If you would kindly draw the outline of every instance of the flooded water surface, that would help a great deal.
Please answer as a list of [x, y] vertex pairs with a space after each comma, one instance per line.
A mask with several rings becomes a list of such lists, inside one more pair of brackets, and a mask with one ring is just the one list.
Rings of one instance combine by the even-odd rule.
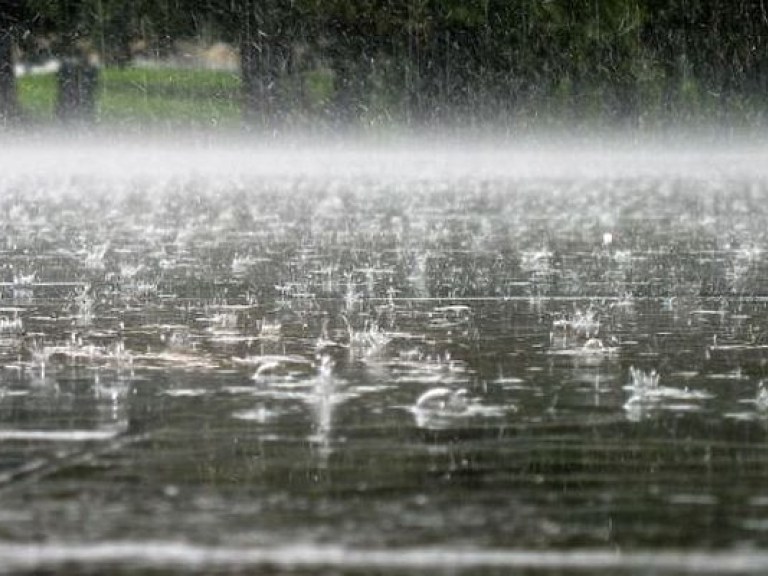
[[398, 152], [201, 150], [159, 155], [138, 149], [110, 154], [26, 149], [4, 160], [0, 191], [0, 572], [135, 573], [548, 573], [764, 573], [768, 566], [768, 183], [761, 152], [684, 154], [679, 152]]

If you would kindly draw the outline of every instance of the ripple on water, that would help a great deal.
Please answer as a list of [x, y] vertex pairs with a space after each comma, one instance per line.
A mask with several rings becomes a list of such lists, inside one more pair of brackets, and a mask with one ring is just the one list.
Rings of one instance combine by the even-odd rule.
[[415, 402], [413, 406], [406, 408], [413, 416], [417, 427], [429, 429], [446, 429], [463, 426], [470, 422], [502, 418], [517, 411], [517, 407], [513, 405], [493, 405], [483, 404], [480, 398], [471, 396], [467, 390], [463, 388], [456, 389], [444, 387], [435, 387], [424, 392]]

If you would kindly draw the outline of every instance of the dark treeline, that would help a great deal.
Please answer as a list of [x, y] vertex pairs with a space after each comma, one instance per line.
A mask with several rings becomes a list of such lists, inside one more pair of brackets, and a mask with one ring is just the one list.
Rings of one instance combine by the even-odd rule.
[[763, 112], [768, 86], [768, 16], [764, 0], [445, 0], [29, 0], [25, 2], [0, 1], [0, 114], [7, 116], [15, 111], [13, 79], [9, 72], [13, 45], [29, 55], [34, 42], [59, 55], [87, 45], [106, 65], [129, 66], [132, 46], [140, 42], [159, 57], [171, 53], [178, 39], [224, 40], [239, 48], [245, 116], [254, 122], [277, 124], [307, 118], [332, 122], [365, 122], [452, 123], [458, 118], [466, 122], [535, 117], [580, 120], [602, 119], [631, 124], [650, 118], [696, 119], [703, 116], [721, 120]]

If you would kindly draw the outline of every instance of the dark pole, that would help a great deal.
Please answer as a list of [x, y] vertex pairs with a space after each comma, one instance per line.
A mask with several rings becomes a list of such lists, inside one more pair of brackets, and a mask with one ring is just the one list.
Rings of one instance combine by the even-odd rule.
[[124, 68], [130, 64], [131, 58], [131, 28], [132, 16], [135, 12], [135, 2], [128, 2], [127, 1], [118, 4], [110, 18], [107, 28], [109, 32], [109, 41], [114, 46], [108, 51], [109, 57], [104, 54], [106, 61], [114, 63], [120, 68]]
[[17, 96], [13, 57], [13, 34], [14, 26], [17, 22], [19, 2], [12, 2], [0, 1], [0, 123], [4, 124], [17, 117], [19, 110]]
[[80, 1], [66, 3], [62, 20], [59, 24], [62, 28], [60, 45], [61, 63], [57, 76], [58, 96], [56, 104], [56, 115], [60, 121], [67, 123], [73, 122], [87, 124], [95, 120], [95, 100], [98, 83], [98, 69], [88, 61], [87, 56], [78, 45], [82, 30], [82, 18], [83, 2]]
[[290, 35], [291, 17], [290, 8], [275, 0], [241, 0], [239, 16], [241, 20], [240, 34], [241, 69], [243, 108], [243, 116], [246, 123], [255, 126], [271, 129], [280, 127], [284, 120], [285, 112], [284, 104], [281, 100], [281, 83], [290, 64]]
[[242, 0], [240, 13], [241, 21], [240, 49], [243, 117], [246, 124], [252, 124], [260, 117], [259, 83], [257, 70], [259, 55], [257, 42], [258, 30], [254, 13], [255, 7], [250, 0]]

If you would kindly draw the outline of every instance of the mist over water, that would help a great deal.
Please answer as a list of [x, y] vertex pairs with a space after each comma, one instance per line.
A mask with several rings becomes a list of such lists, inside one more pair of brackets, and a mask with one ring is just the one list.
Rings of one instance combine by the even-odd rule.
[[768, 399], [766, 393], [768, 150], [759, 139], [696, 146], [690, 142], [628, 141], [612, 138], [325, 140], [134, 140], [7, 138], [0, 156], [0, 573], [103, 570], [220, 573], [244, 570], [410, 573], [453, 570], [477, 574], [514, 569], [548, 573], [763, 573], [766, 564]]
[[88, 176], [104, 179], [129, 181], [144, 177], [176, 176], [227, 179], [257, 177], [273, 177], [291, 180], [308, 177], [347, 179], [363, 176], [393, 180], [470, 178], [476, 181], [491, 178], [518, 179], [676, 177], [702, 180], [724, 178], [763, 178], [767, 170], [763, 161], [768, 153], [768, 144], [760, 134], [729, 135], [679, 131], [672, 135], [651, 135], [636, 131], [620, 132], [554, 133], [524, 131], [519, 135], [467, 134], [463, 132], [437, 131], [418, 136], [394, 132], [390, 135], [322, 136], [294, 133], [239, 136], [235, 133], [160, 134], [126, 135], [74, 131], [68, 135], [62, 132], [5, 135], [0, 163], [5, 177], [29, 175], [45, 178]]

